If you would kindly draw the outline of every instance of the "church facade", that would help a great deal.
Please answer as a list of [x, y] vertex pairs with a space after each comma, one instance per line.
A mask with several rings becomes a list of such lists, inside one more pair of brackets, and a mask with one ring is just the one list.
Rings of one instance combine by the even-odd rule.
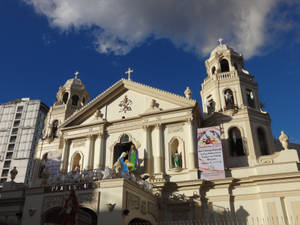
[[[60, 224], [59, 219], [52, 219], [63, 207], [71, 189], [75, 189], [81, 209], [77, 224], [133, 224], [138, 221], [156, 225], [159, 221], [198, 220], [211, 217], [218, 219], [231, 218], [239, 219], [243, 225], [253, 219], [274, 218], [275, 224], [293, 224], [300, 215], [300, 185], [299, 158], [296, 150], [287, 149], [277, 152], [273, 139], [269, 114], [261, 109], [258, 93], [258, 85], [251, 74], [243, 68], [243, 56], [226, 45], [220, 44], [211, 53], [205, 63], [208, 76], [204, 80], [201, 91], [202, 107], [192, 97], [192, 91], [187, 87], [183, 96], [177, 95], [126, 79], [121, 79], [92, 100], [82, 81], [77, 77], [68, 80], [57, 92], [57, 101], [50, 109], [46, 119], [44, 131], [36, 149], [32, 182], [26, 190], [19, 207], [24, 209], [22, 217], [23, 224], [31, 224], [31, 220], [38, 224]], [[197, 144], [197, 128], [220, 126], [226, 176], [222, 179], [208, 180], [199, 179]], [[122, 178], [95, 180], [95, 173], [112, 167], [116, 171], [116, 166], [123, 153], [129, 153], [132, 147], [137, 150], [135, 154], [137, 166], [134, 175], [148, 181], [152, 188], [141, 189], [137, 182]], [[80, 186], [77, 190], [73, 184], [67, 188], [54, 189], [58, 180], [65, 185], [69, 182], [55, 176], [60, 172], [67, 175], [84, 172], [87, 178], [90, 170], [94, 172], [89, 185]], [[0, 206], [0, 216], [6, 211]]]

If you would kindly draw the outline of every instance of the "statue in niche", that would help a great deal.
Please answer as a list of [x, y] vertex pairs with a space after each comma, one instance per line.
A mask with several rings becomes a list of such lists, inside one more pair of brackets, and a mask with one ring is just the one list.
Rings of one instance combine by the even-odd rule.
[[224, 94], [225, 100], [226, 108], [232, 108], [234, 105], [233, 93], [232, 92], [230, 89], [227, 89]]
[[289, 138], [284, 132], [285, 131], [281, 131], [281, 135], [279, 136], [279, 140], [281, 144], [284, 149], [284, 150], [288, 150]]
[[15, 178], [18, 173], [18, 169], [17, 171], [16, 167], [12, 167], [14, 168], [10, 171], [11, 181], [14, 181]]
[[175, 168], [182, 168], [182, 158], [181, 153], [178, 153], [177, 149], [176, 151], [172, 156], [173, 164]]

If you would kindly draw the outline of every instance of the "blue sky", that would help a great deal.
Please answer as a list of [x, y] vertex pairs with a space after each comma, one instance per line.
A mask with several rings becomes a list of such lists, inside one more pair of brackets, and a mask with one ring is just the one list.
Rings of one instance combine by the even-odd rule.
[[[222, 36], [228, 44], [245, 55], [245, 69], [254, 75], [259, 85], [259, 93], [261, 101], [266, 103], [265, 110], [269, 112], [272, 120], [273, 135], [278, 138], [281, 130], [285, 130], [291, 141], [300, 143], [299, 118], [300, 104], [300, 59], [299, 54], [300, 48], [299, 3], [292, 1], [262, 0], [244, 1], [232, 0], [225, 4], [223, 0], [218, 3], [223, 4], [222, 13], [215, 14], [216, 7], [211, 4], [198, 5], [197, 1], [192, 0], [184, 5], [183, 0], [177, 5], [166, 0], [164, 5], [155, 0], [148, 4], [142, 5], [133, 0], [124, 5], [117, 0], [110, 0], [111, 7], [100, 5], [93, 7], [99, 0], [80, 1], [60, 0], [1, 0], [0, 5], [0, 61], [1, 87], [0, 104], [23, 96], [41, 100], [50, 106], [55, 102], [57, 89], [78, 70], [80, 73], [79, 77], [85, 84], [92, 98], [120, 79], [127, 77], [123, 74], [129, 66], [134, 69], [132, 80], [182, 95], [187, 85], [193, 92], [193, 98], [201, 102], [200, 97], [201, 84], [206, 75], [204, 62], [210, 52], [217, 44], [217, 39]], [[240, 20], [238, 15], [245, 10]], [[214, 20], [217, 14], [220, 20]], [[228, 19], [236, 17], [234, 22]], [[132, 7], [131, 2], [137, 3]], [[231, 12], [234, 7], [237, 11]]]

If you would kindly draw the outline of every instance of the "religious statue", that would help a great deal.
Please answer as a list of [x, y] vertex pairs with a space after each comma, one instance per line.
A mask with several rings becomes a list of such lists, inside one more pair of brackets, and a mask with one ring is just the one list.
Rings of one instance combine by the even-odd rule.
[[179, 152], [177, 150], [173, 155], [172, 157], [174, 166], [176, 167], [174, 168], [182, 168], [181, 158], [181, 154], [177, 153]]
[[133, 164], [133, 167], [131, 169], [132, 172], [136, 170], [138, 166], [138, 151], [135, 147], [135, 145], [131, 145], [131, 149], [129, 151], [128, 157], [129, 161]]
[[184, 92], [185, 96], [187, 99], [191, 99], [192, 93], [191, 89], [188, 87], [186, 87], [186, 90]]
[[63, 225], [75, 225], [76, 223], [76, 216], [79, 208], [79, 204], [74, 190], [71, 190], [70, 193], [69, 197], [66, 200], [63, 209]]
[[17, 171], [16, 167], [12, 167], [14, 168], [10, 171], [11, 179], [11, 181], [14, 181], [15, 178], [18, 173], [18, 169]]
[[229, 108], [233, 106], [234, 104], [234, 102], [232, 92], [231, 90], [226, 90], [224, 97], [225, 95], [225, 99], [226, 107], [230, 107]]
[[281, 131], [281, 135], [279, 136], [279, 140], [281, 144], [284, 149], [284, 150], [288, 150], [289, 138], [284, 132], [285, 131]]

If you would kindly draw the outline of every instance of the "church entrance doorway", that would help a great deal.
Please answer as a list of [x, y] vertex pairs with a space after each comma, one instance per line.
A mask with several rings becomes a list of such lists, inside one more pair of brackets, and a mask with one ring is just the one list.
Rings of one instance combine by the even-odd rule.
[[[42, 224], [45, 225], [62, 225], [64, 217], [63, 216], [63, 209], [60, 207], [55, 207], [51, 209], [50, 209], [44, 214]], [[80, 207], [77, 216], [77, 221], [76, 225], [97, 225], [97, 216], [95, 212], [90, 209], [84, 207]]]

